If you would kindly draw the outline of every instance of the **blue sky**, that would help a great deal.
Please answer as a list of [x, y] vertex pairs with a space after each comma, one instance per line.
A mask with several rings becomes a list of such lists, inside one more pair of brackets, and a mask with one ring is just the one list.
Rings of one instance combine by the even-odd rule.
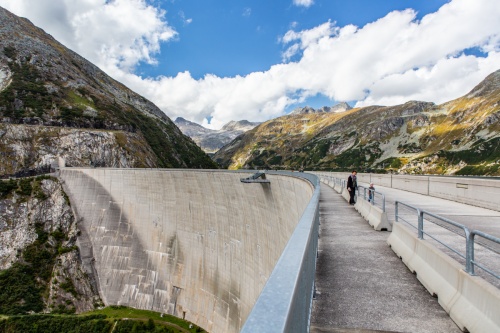
[[[189, 71], [194, 78], [198, 79], [207, 74], [214, 74], [221, 77], [249, 74], [256, 71], [264, 71], [281, 61], [282, 46], [279, 42], [279, 38], [292, 28], [300, 30], [312, 28], [329, 20], [336, 22], [340, 27], [349, 24], [361, 26], [374, 21], [392, 11], [413, 8], [417, 11], [417, 18], [434, 11], [449, 1], [441, 0], [412, 1], [406, 0], [360, 0], [338, 1], [332, 0], [316, 1], [308, 7], [293, 5], [293, 1], [246, 0], [220, 1], [221, 0], [187, 1], [178, 0], [173, 2], [157, 1], [167, 11], [166, 18], [179, 34], [177, 40], [162, 47], [162, 53], [156, 57], [163, 66], [156, 67], [141, 65], [137, 70], [138, 74], [150, 76], [164, 75], [173, 76], [179, 72]], [[190, 19], [190, 23], [185, 22]]]
[[497, 0], [343, 0], [197, 0], [0, 0], [0, 5], [20, 16], [26, 17], [68, 47], [85, 57], [113, 77], [152, 101], [173, 119], [179, 116], [212, 128], [219, 128], [231, 120], [263, 121], [286, 114], [296, 107], [308, 105], [316, 108], [345, 101], [354, 106], [401, 104], [411, 99], [442, 103], [464, 95], [489, 74], [500, 68], [500, 7]]

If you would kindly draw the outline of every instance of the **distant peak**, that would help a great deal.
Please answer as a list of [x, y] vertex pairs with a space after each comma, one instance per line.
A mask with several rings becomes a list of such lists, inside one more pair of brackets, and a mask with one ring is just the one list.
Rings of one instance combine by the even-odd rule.
[[317, 110], [309, 106], [302, 107], [298, 107], [291, 112], [290, 115], [304, 114], [317, 113], [333, 113], [331, 112], [337, 113], [346, 111], [352, 109], [352, 108], [349, 104], [345, 102], [341, 102], [331, 107], [325, 106], [322, 107], [318, 109]]
[[224, 125], [221, 130], [222, 131], [233, 131], [237, 130], [242, 131], [247, 131], [253, 128], [259, 124], [261, 123], [257, 122], [251, 122], [247, 120], [243, 120], [237, 121], [232, 120]]

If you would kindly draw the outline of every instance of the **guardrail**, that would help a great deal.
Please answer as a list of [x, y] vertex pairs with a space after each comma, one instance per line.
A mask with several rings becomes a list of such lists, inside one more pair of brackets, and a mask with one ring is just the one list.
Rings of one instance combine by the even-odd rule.
[[375, 205], [381, 208], [384, 213], [385, 211], [386, 201], [385, 196], [384, 194], [375, 190], [362, 186], [358, 186], [357, 196], [360, 196], [360, 193], [363, 192], [362, 196], [364, 200], [368, 201], [373, 205]]
[[[484, 249], [488, 249], [494, 253], [499, 254], [496, 250], [479, 242], [475, 242], [475, 236], [479, 236], [489, 241], [500, 245], [500, 238], [495, 237], [477, 230], [471, 230], [467, 227], [463, 225], [451, 220], [410, 205], [403, 203], [399, 201], [395, 201], [395, 222], [399, 222], [401, 220], [417, 230], [418, 238], [423, 240], [425, 235], [431, 238], [462, 258], [465, 259], [465, 271], [471, 275], [475, 275], [475, 267], [479, 267], [485, 272], [498, 279], [500, 279], [500, 275], [489, 268], [483, 263], [478, 262], [475, 257], [474, 245], [478, 244], [482, 245]], [[465, 254], [454, 248], [450, 245], [443, 242], [424, 230], [424, 221], [428, 221], [436, 225], [447, 229], [460, 236], [465, 238]], [[408, 208], [416, 212], [417, 222], [416, 226], [406, 219], [400, 212], [400, 206]], [[448, 227], [446, 226], [451, 226], [463, 232], [463, 235]], [[429, 216], [440, 222], [436, 222], [430, 219], [426, 219], [425, 216]]]
[[306, 179], [312, 183], [315, 189], [312, 197], [275, 267], [248, 317], [241, 331], [246, 333], [261, 332], [309, 332], [310, 320], [314, 290], [314, 280], [318, 246], [319, 224], [319, 201], [320, 191], [319, 178], [314, 175], [305, 173], [277, 172], [265, 171], [269, 174], [289, 175]]

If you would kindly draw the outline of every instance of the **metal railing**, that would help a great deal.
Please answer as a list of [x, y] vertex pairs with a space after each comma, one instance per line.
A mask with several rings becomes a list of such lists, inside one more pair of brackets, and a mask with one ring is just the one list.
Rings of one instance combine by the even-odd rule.
[[[478, 267], [495, 278], [500, 279], [499, 273], [495, 272], [484, 264], [476, 260], [474, 249], [476, 245], [481, 245], [485, 251], [490, 251], [498, 255], [500, 255], [494, 248], [474, 240], [476, 235], [496, 244], [500, 245], [500, 238], [495, 237], [477, 230], [471, 230], [466, 226], [446, 218], [395, 200], [395, 222], [403, 221], [417, 230], [418, 238], [424, 240], [424, 234], [442, 245], [465, 260], [465, 271], [471, 275], [475, 275], [475, 267]], [[424, 230], [424, 224], [425, 220], [465, 238], [465, 254], [459, 250], [444, 242]], [[407, 220], [405, 215], [400, 213], [400, 206], [415, 211], [417, 219], [416, 225]], [[431, 217], [436, 220], [433, 220], [425, 217], [427, 216]], [[463, 234], [456, 231], [461, 230]]]
[[385, 212], [386, 206], [386, 201], [385, 196], [384, 194], [373, 189], [368, 188], [363, 186], [358, 186], [358, 191], [356, 192], [358, 197], [362, 196], [364, 200], [369, 201], [371, 204], [376, 206], [382, 209], [383, 212]]
[[309, 332], [310, 320], [314, 290], [314, 281], [318, 247], [319, 223], [319, 199], [320, 193], [319, 178], [315, 175], [306, 173], [272, 172], [268, 171], [267, 173], [297, 177], [305, 179], [312, 183], [314, 187], [314, 192], [302, 216], [299, 221], [275, 267], [241, 330], [242, 333], [264, 332]]

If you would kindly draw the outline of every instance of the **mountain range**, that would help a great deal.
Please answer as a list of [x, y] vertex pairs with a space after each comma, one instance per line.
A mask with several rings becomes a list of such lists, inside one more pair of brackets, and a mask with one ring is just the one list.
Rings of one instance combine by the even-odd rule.
[[188, 136], [196, 142], [201, 149], [207, 153], [214, 153], [222, 147], [243, 133], [252, 129], [260, 123], [258, 122], [250, 122], [246, 120], [235, 121], [231, 121], [223, 126], [220, 130], [214, 130], [206, 128], [194, 122], [189, 121], [179, 116], [174, 122], [184, 134]]
[[421, 101], [411, 101], [397, 106], [373, 106], [352, 108], [346, 103], [316, 110], [310, 107], [297, 108], [288, 115], [259, 124], [246, 121], [232, 122], [217, 132], [181, 118], [174, 123], [154, 104], [111, 78], [88, 61], [65, 47], [29, 21], [0, 8], [0, 157], [0, 174], [13, 173], [19, 170], [49, 164], [61, 159], [69, 166], [158, 167], [216, 168], [216, 164], [200, 148], [210, 153], [216, 152], [213, 158], [221, 167], [234, 169], [241, 168], [340, 170], [355, 169], [380, 172], [499, 175], [500, 74], [497, 70], [463, 97], [438, 105]]
[[224, 168], [236, 169], [241, 168], [277, 169], [338, 170], [346, 171], [352, 169], [376, 172], [393, 172], [419, 174], [496, 175], [500, 175], [500, 70], [490, 75], [463, 97], [438, 105], [429, 102], [413, 101], [394, 106], [372, 106], [349, 109], [342, 112], [297, 112], [265, 122], [235, 139], [216, 153], [214, 159]]

